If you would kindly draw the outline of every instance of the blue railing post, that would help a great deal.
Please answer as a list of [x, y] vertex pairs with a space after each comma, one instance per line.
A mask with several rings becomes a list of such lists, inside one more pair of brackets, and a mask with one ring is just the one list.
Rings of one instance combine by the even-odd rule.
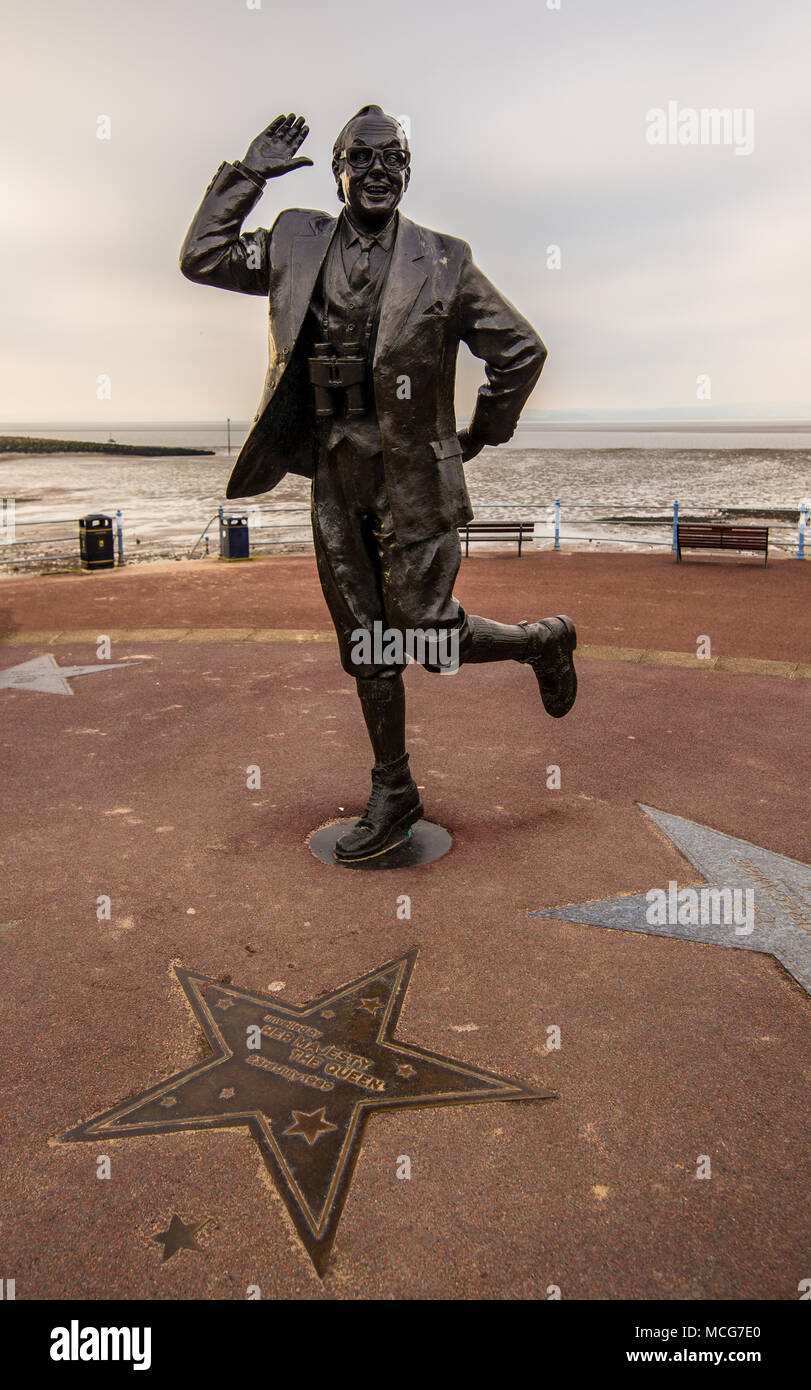
[[796, 559], [804, 559], [805, 530], [806, 526], [807, 502], [804, 498], [801, 503], [800, 512], [798, 538], [798, 545]]
[[674, 500], [673, 507], [673, 528], [672, 549], [673, 553], [677, 553], [678, 549], [678, 527], [679, 507], [678, 500]]
[[221, 557], [223, 554], [223, 536], [224, 526], [223, 517], [224, 511], [223, 506], [221, 503], [218, 508], [219, 540], [219, 553]]
[[123, 545], [123, 523], [122, 512], [119, 507], [116, 511], [116, 542], [118, 561], [119, 566], [125, 565]]
[[555, 542], [554, 547], [555, 551], [560, 551], [560, 499], [558, 498], [555, 502]]

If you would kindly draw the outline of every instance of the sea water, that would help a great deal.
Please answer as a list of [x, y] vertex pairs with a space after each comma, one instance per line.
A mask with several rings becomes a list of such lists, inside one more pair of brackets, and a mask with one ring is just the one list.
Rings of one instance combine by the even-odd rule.
[[[799, 425], [769, 433], [742, 424], [699, 433], [680, 424], [670, 429], [564, 428], [522, 426], [508, 445], [486, 449], [465, 467], [468, 486], [477, 519], [534, 520], [537, 547], [553, 544], [555, 500], [560, 499], [560, 542], [582, 548], [604, 544], [631, 548], [670, 545], [674, 499], [683, 516], [769, 523], [773, 548], [796, 549], [798, 512], [802, 499], [811, 497], [811, 435]], [[225, 503], [225, 486], [248, 425], [234, 422], [228, 454], [223, 424], [174, 424], [131, 424], [108, 427], [56, 425], [2, 426], [2, 432], [65, 438], [213, 448], [212, 455], [148, 457], [94, 454], [0, 455], [0, 496], [15, 499], [16, 540], [53, 537], [40, 552], [53, 555], [71, 552], [76, 518], [89, 512], [122, 513], [126, 559], [181, 557], [204, 552], [206, 530], [212, 550], [217, 548], [217, 510], [250, 515], [252, 549], [311, 547], [308, 481], [288, 474], [271, 495]], [[36, 546], [0, 550], [1, 561], [40, 553]]]

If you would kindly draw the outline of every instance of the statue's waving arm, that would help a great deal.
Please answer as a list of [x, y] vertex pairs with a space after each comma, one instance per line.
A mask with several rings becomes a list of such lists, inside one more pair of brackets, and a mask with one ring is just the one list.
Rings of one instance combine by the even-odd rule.
[[185, 277], [193, 281], [239, 292], [261, 295], [268, 295], [270, 270], [269, 257], [270, 232], [263, 228], [248, 233], [241, 233], [242, 224], [264, 191], [265, 180], [313, 163], [307, 157], [295, 155], [308, 132], [304, 117], [278, 116], [251, 144], [243, 161], [222, 164], [208, 188], [187, 232], [180, 254], [180, 267]]

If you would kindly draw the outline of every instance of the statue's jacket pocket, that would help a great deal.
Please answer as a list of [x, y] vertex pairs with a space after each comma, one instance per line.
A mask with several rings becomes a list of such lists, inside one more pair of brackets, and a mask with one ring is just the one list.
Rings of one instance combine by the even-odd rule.
[[430, 447], [437, 461], [443, 461], [457, 456], [461, 458], [461, 447], [457, 435], [453, 435], [438, 441], [431, 441]]

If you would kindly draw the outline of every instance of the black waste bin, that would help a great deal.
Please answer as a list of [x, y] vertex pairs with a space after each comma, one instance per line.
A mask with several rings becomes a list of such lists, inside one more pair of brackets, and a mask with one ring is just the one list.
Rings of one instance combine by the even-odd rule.
[[249, 558], [249, 534], [248, 519], [246, 515], [224, 515], [222, 520], [221, 541], [221, 554], [223, 558], [232, 559], [244, 559]]
[[92, 514], [79, 519], [79, 533], [81, 566], [83, 570], [91, 570], [114, 567], [115, 561], [113, 530], [113, 521], [111, 517], [101, 514]]

